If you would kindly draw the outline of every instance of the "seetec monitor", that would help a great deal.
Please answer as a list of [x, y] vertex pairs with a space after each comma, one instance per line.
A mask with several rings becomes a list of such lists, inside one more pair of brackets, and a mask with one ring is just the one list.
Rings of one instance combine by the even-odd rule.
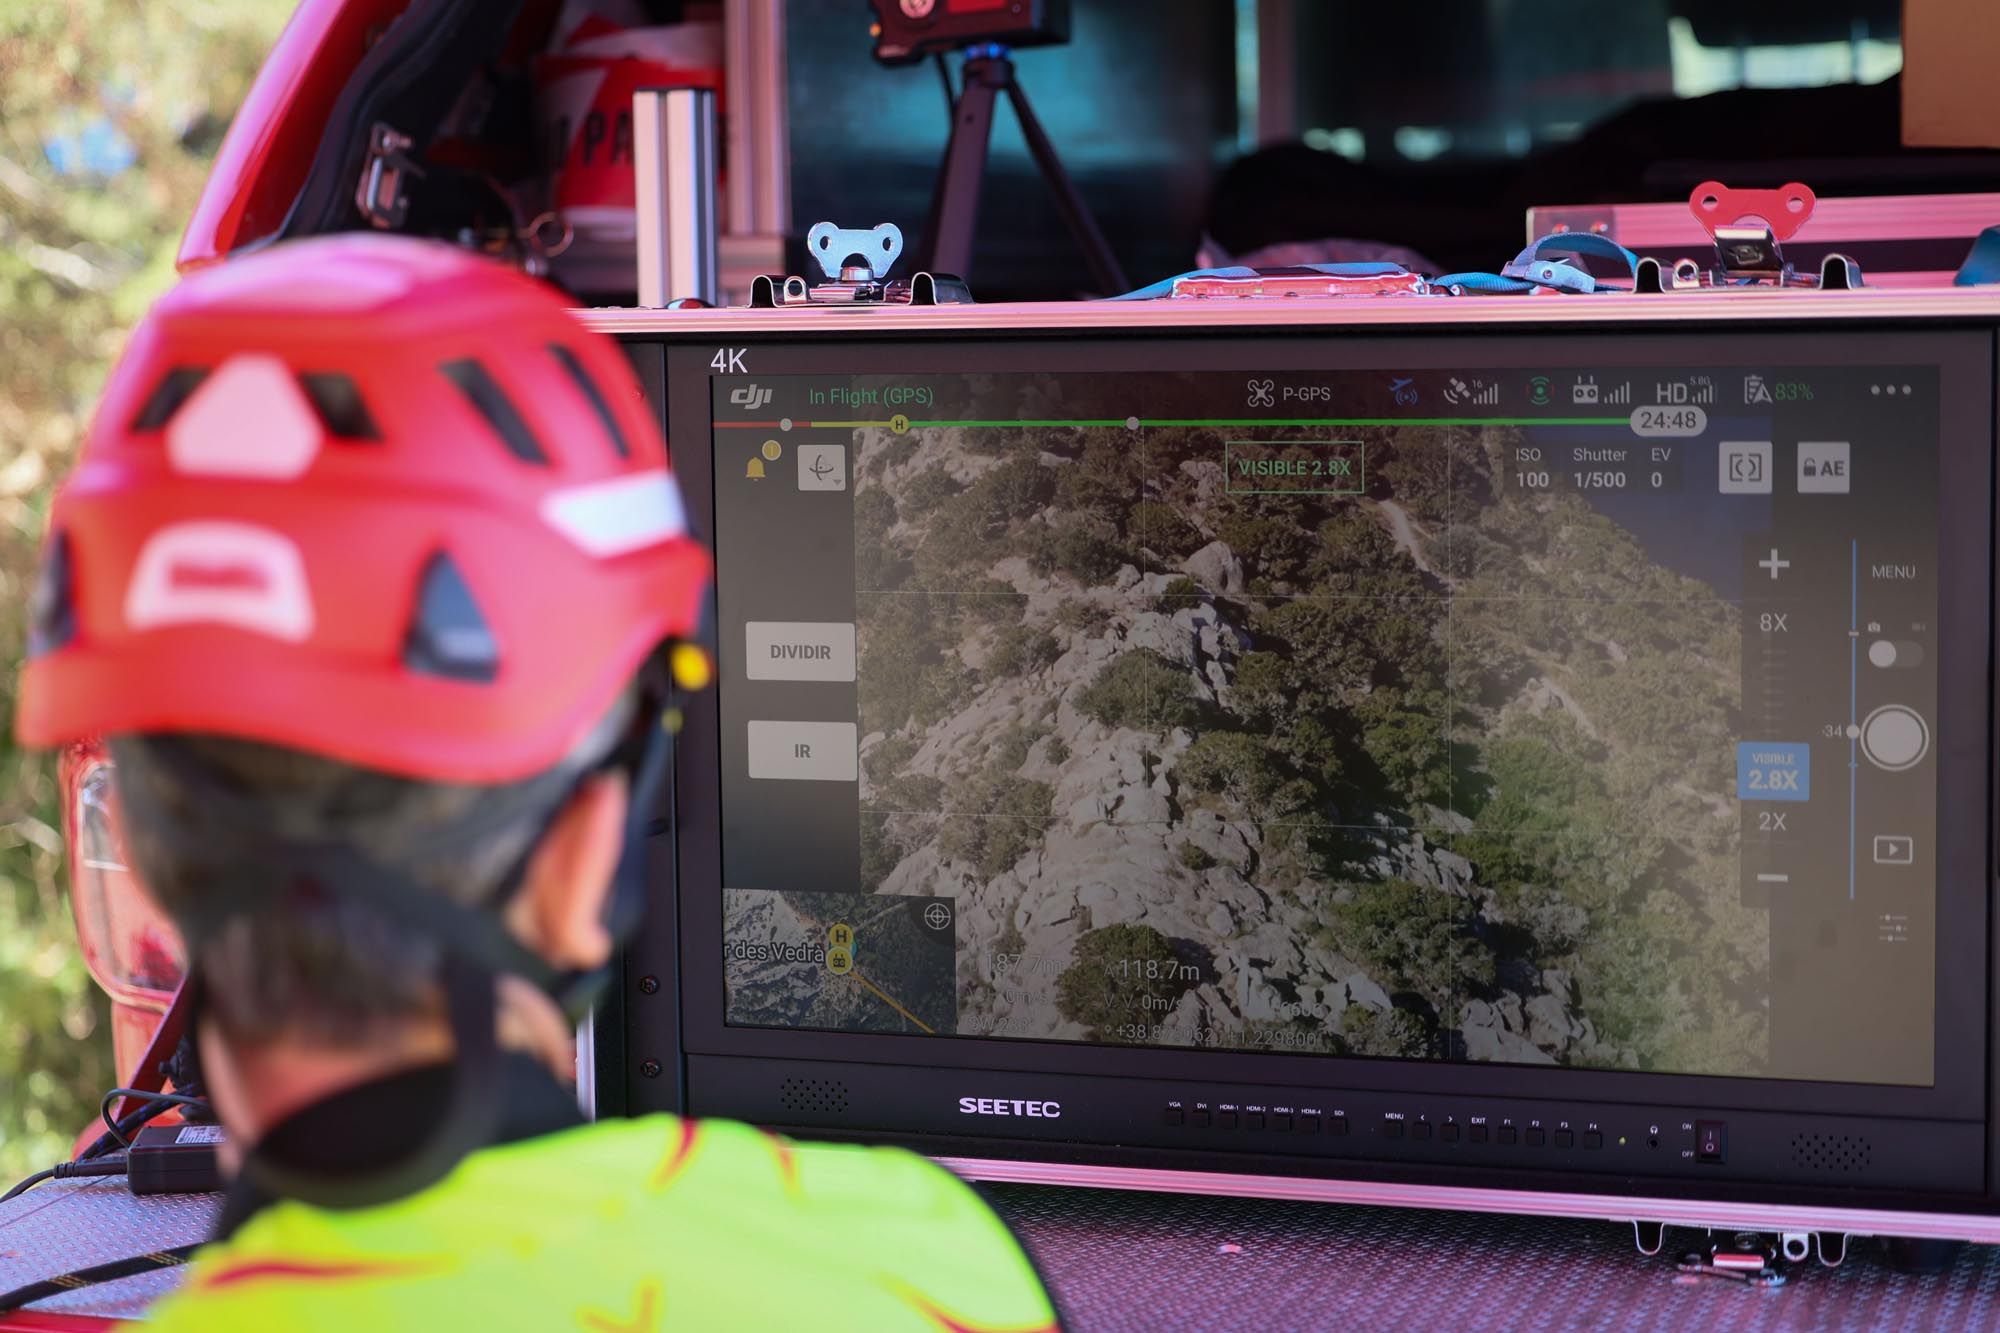
[[658, 904], [598, 1033], [604, 1104], [734, 1116], [807, 1134], [903, 1141], [982, 1176], [1514, 1210], [1791, 1230], [2000, 1238], [1991, 1023], [1995, 298], [1973, 294], [1764, 292], [1580, 298], [596, 313], [623, 340], [662, 410], [693, 527], [715, 547], [717, 687], [688, 712], [656, 863]]

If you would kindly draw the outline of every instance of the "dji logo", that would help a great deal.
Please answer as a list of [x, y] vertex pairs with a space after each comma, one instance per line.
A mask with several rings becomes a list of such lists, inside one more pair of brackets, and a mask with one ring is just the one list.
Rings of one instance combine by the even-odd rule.
[[758, 410], [772, 401], [773, 391], [753, 383], [732, 390], [729, 397], [731, 404], [752, 411]]

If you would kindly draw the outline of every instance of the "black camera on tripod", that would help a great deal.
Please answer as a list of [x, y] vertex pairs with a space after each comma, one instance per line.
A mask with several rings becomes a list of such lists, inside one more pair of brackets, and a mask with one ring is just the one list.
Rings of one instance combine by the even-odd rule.
[[[950, 132], [917, 261], [922, 269], [968, 277], [996, 99], [1004, 94], [1012, 105], [1026, 144], [1102, 296], [1118, 294], [1130, 284], [1015, 78], [1011, 50], [1018, 46], [1066, 44], [1069, 39], [1069, 0], [873, 0], [875, 57], [886, 65], [905, 65], [935, 57], [950, 101]], [[960, 89], [953, 89], [944, 56], [951, 51], [964, 52]]]
[[972, 45], [991, 43], [1012, 47], [1065, 44], [1070, 36], [1070, 0], [870, 0], [875, 14], [875, 58], [887, 65], [913, 64], [931, 55], [956, 51]]

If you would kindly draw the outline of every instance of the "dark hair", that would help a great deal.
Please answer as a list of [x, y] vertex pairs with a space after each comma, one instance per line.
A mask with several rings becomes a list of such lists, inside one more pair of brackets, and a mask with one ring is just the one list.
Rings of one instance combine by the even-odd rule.
[[279, 851], [337, 843], [358, 851], [372, 863], [459, 903], [498, 911], [513, 893], [529, 855], [582, 777], [610, 752], [630, 715], [629, 700], [604, 720], [571, 758], [551, 770], [509, 785], [426, 783], [257, 742], [215, 736], [149, 734], [115, 738], [110, 743], [128, 856], [146, 888], [189, 937], [191, 964], [200, 969], [208, 1009], [232, 1038], [252, 1043], [287, 1036], [323, 1045], [355, 1045], [408, 1018], [443, 1014], [435, 979], [441, 952], [436, 944], [369, 905], [289, 884], [274, 872], [269, 906], [209, 923], [204, 888], [226, 877], [240, 884], [247, 863]]

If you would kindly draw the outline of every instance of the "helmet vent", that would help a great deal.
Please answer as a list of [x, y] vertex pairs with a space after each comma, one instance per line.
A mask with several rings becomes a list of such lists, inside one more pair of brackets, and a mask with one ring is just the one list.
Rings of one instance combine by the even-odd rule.
[[460, 571], [447, 554], [439, 553], [429, 561], [422, 576], [416, 610], [405, 640], [403, 660], [412, 670], [457, 680], [490, 683], [498, 674], [500, 648]]
[[598, 387], [590, 378], [580, 361], [571, 349], [560, 344], [550, 344], [549, 350], [563, 367], [597, 415], [619, 457], [625, 459], [631, 457], [629, 445], [607, 401]]
[[147, 399], [131, 423], [131, 432], [147, 432], [162, 429], [208, 375], [208, 369], [197, 367], [178, 367], [169, 370]]
[[509, 451], [522, 461], [546, 467], [550, 461], [515, 406], [498, 384], [476, 359], [466, 358], [444, 363], [440, 367], [441, 372], [457, 386], [468, 402], [493, 428]]
[[70, 543], [66, 533], [58, 533], [50, 543], [31, 596], [27, 653], [30, 660], [62, 647], [75, 636], [75, 621]]
[[338, 372], [303, 372], [298, 375], [299, 383], [329, 434], [339, 439], [378, 442], [381, 438], [380, 431], [362, 399], [357, 385], [351, 376]]

